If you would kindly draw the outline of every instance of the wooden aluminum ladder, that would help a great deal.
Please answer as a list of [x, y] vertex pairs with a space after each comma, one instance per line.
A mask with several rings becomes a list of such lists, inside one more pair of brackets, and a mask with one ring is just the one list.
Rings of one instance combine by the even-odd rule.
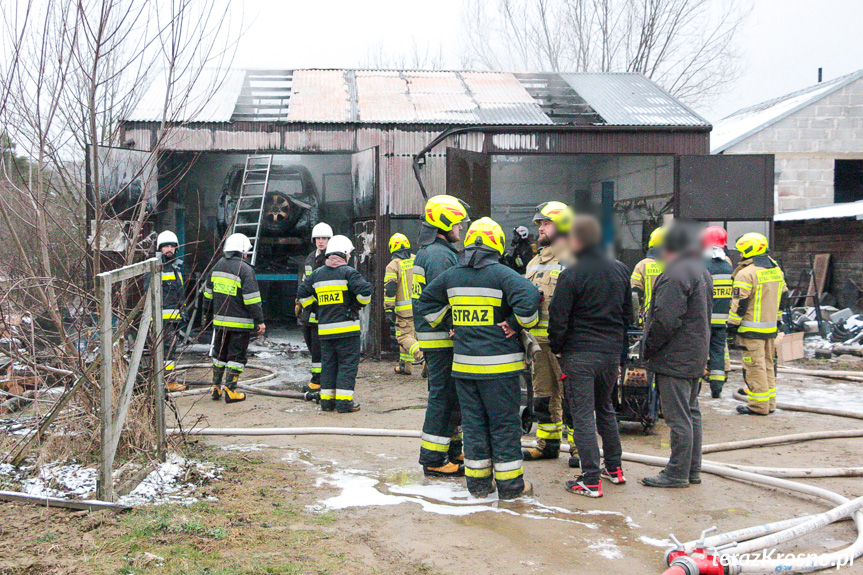
[[262, 223], [265, 201], [273, 159], [273, 155], [249, 155], [246, 160], [244, 172], [233, 221], [232, 233], [243, 233], [250, 239], [252, 246], [250, 264], [255, 267], [257, 255], [257, 248], [260, 240]]

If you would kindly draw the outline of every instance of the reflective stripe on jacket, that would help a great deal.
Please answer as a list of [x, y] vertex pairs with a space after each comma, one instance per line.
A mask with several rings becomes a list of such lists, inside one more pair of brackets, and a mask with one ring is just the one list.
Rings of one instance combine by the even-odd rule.
[[[304, 262], [301, 276], [298, 279], [298, 289], [302, 282], [310, 276], [314, 270], [325, 264], [325, 256], [324, 252], [320, 252], [316, 249], [308, 254]], [[316, 325], [318, 322], [313, 308], [309, 307], [301, 311], [300, 322], [304, 325]]]
[[205, 284], [204, 297], [212, 301], [213, 321], [214, 326], [232, 330], [252, 330], [264, 321], [261, 295], [253, 267], [243, 260], [241, 255], [232, 253], [221, 258], [214, 266]]
[[347, 265], [332, 267], [325, 265], [316, 269], [299, 287], [297, 297], [304, 309], [314, 307], [318, 321], [318, 334], [321, 339], [334, 339], [359, 334], [361, 330], [358, 311], [371, 301], [372, 287], [357, 270]]
[[528, 263], [525, 273], [525, 278], [538, 288], [542, 296], [540, 307], [539, 323], [533, 328], [529, 331], [541, 343], [548, 343], [549, 308], [556, 288], [559, 275], [567, 267], [568, 259], [568, 248], [565, 241], [557, 241], [551, 245], [542, 247], [539, 253]]
[[394, 310], [396, 315], [405, 318], [412, 318], [412, 301], [411, 297], [413, 280], [413, 271], [415, 256], [411, 253], [409, 258], [394, 257], [385, 268], [384, 283], [384, 310]]
[[646, 314], [649, 310], [651, 306], [653, 297], [655, 283], [664, 270], [664, 262], [655, 259], [651, 257], [647, 257], [638, 262], [633, 270], [630, 279], [630, 284], [632, 288], [640, 290], [643, 294], [642, 311]]
[[787, 290], [784, 274], [774, 260], [765, 254], [741, 261], [733, 273], [732, 300], [727, 324], [739, 326], [738, 335], [755, 339], [767, 339], [776, 337], [778, 332], [777, 325], [780, 313], [780, 304], [782, 296]]
[[482, 267], [469, 267], [463, 264], [452, 268], [427, 285], [419, 298], [414, 301], [415, 320], [421, 318], [433, 329], [441, 325], [452, 325], [455, 335], [454, 339], [453, 376], [469, 379], [493, 379], [503, 374], [516, 373], [525, 369], [525, 356], [518, 337], [507, 338], [498, 324], [507, 320], [512, 327], [530, 329], [538, 324], [540, 295], [537, 288], [515, 271], [500, 263], [493, 263]]
[[[437, 237], [432, 243], [421, 247], [414, 258], [414, 266], [412, 272], [412, 304], [415, 309], [418, 300], [426, 286], [458, 262], [458, 255], [455, 249], [444, 239]], [[441, 325], [433, 327], [414, 309], [412, 311], [417, 338], [423, 350], [433, 350], [453, 347], [453, 343], [449, 335], [449, 325]]]
[[713, 280], [713, 306], [711, 318], [711, 325], [715, 327], [724, 327], [728, 319], [731, 305], [732, 291], [732, 286], [733, 282], [732, 278], [733, 266], [727, 259], [710, 258], [705, 260], [705, 265]]

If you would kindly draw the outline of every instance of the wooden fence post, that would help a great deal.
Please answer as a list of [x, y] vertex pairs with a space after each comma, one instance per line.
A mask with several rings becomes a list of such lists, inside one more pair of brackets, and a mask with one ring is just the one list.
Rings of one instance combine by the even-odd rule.
[[101, 375], [100, 379], [101, 391], [101, 400], [99, 412], [101, 428], [101, 459], [97, 484], [97, 498], [103, 501], [113, 501], [113, 485], [112, 474], [114, 454], [113, 445], [113, 386], [112, 382], [113, 366], [113, 336], [112, 280], [109, 274], [99, 274], [98, 279], [100, 306], [99, 329], [100, 335]]

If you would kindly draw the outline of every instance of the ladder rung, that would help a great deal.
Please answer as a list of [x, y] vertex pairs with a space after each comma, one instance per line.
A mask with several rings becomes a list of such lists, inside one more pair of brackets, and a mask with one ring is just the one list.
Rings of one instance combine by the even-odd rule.
[[260, 213], [261, 210], [257, 209], [246, 209], [242, 210], [238, 210], [238, 213]]
[[258, 224], [257, 222], [254, 222], [250, 223], [235, 223], [234, 226], [236, 227], [245, 226], [243, 227], [254, 226], [258, 226]]

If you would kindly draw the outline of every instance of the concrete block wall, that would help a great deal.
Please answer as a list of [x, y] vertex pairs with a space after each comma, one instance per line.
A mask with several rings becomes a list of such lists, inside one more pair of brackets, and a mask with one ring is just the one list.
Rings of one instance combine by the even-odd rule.
[[834, 193], [834, 165], [836, 159], [863, 159], [863, 79], [854, 82], [766, 128], [726, 150], [724, 154], [743, 154], [774, 153], [776, 158], [776, 173], [775, 189], [778, 213], [808, 208], [833, 203]]

